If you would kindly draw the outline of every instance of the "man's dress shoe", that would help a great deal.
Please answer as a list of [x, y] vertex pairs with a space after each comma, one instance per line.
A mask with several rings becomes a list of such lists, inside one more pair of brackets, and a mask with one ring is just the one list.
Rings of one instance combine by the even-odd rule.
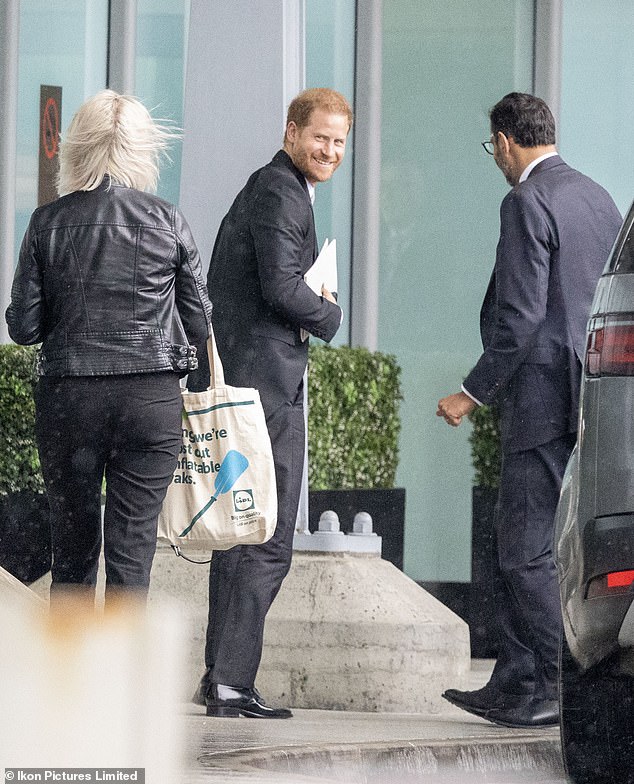
[[211, 685], [210, 676], [210, 672], [211, 668], [207, 668], [198, 685], [192, 697], [192, 703], [199, 705], [206, 706], [206, 698]]
[[255, 688], [241, 688], [212, 683], [206, 701], [207, 708], [206, 712], [207, 716], [226, 717], [238, 717], [242, 715], [249, 718], [266, 718], [283, 719], [292, 717], [292, 712], [284, 708], [275, 708], [267, 705]]
[[529, 728], [555, 725], [559, 723], [559, 704], [557, 700], [542, 700], [533, 698], [525, 707], [513, 709], [493, 709], [487, 712], [484, 718], [498, 725], [516, 728]]
[[480, 689], [471, 691], [463, 691], [455, 689], [448, 689], [441, 696], [448, 701], [458, 707], [474, 715], [484, 717], [490, 711], [494, 709], [506, 710], [519, 708], [527, 704], [531, 699], [531, 695], [525, 694], [512, 694], [500, 691], [488, 685]]

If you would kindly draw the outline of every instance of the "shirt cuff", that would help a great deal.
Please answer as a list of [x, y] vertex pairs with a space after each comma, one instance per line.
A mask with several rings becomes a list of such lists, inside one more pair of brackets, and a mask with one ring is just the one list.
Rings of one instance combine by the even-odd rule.
[[479, 406], [483, 405], [484, 404], [475, 397], [462, 385], [461, 388], [462, 392], [468, 396], [471, 400]]

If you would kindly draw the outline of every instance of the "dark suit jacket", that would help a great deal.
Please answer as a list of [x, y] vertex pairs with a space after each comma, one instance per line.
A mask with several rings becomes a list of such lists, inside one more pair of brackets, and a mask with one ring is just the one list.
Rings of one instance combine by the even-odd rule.
[[[221, 224], [216, 240], [206, 283], [213, 306], [212, 322], [228, 385], [259, 388], [266, 411], [295, 399], [307, 363], [308, 341], [301, 341], [300, 327], [328, 342], [333, 338], [341, 323], [341, 311], [339, 307], [314, 293], [302, 279], [318, 254], [312, 207], [305, 178], [293, 164], [286, 152], [280, 150], [271, 162], [253, 174], [237, 197]], [[208, 364], [203, 360], [199, 371], [187, 385], [192, 389], [199, 389]]]
[[585, 348], [586, 325], [595, 288], [621, 224], [621, 217], [611, 197], [601, 186], [567, 165], [558, 155], [539, 162], [524, 182], [514, 187], [502, 202], [500, 214], [501, 230], [494, 269], [481, 311], [481, 333], [484, 352], [464, 382], [464, 388], [482, 403], [498, 402], [500, 408], [503, 451], [511, 452], [529, 449], [576, 430], [581, 371]]

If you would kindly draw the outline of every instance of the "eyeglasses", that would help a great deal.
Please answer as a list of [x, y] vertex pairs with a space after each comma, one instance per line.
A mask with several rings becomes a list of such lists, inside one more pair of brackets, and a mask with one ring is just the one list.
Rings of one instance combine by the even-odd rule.
[[486, 153], [490, 155], [494, 155], [494, 145], [492, 141], [491, 140], [487, 140], [487, 141], [480, 142]]

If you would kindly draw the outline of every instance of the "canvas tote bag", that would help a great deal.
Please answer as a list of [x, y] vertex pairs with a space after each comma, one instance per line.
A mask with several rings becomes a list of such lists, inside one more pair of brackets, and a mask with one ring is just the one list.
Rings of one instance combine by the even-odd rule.
[[171, 544], [178, 555], [194, 550], [225, 550], [239, 544], [261, 544], [272, 537], [277, 523], [277, 492], [272, 450], [259, 393], [256, 389], [232, 387], [225, 384], [223, 368], [212, 332], [207, 344], [210, 370], [210, 385], [203, 393], [183, 390], [182, 441], [177, 466], [160, 514], [158, 524], [158, 538]]

